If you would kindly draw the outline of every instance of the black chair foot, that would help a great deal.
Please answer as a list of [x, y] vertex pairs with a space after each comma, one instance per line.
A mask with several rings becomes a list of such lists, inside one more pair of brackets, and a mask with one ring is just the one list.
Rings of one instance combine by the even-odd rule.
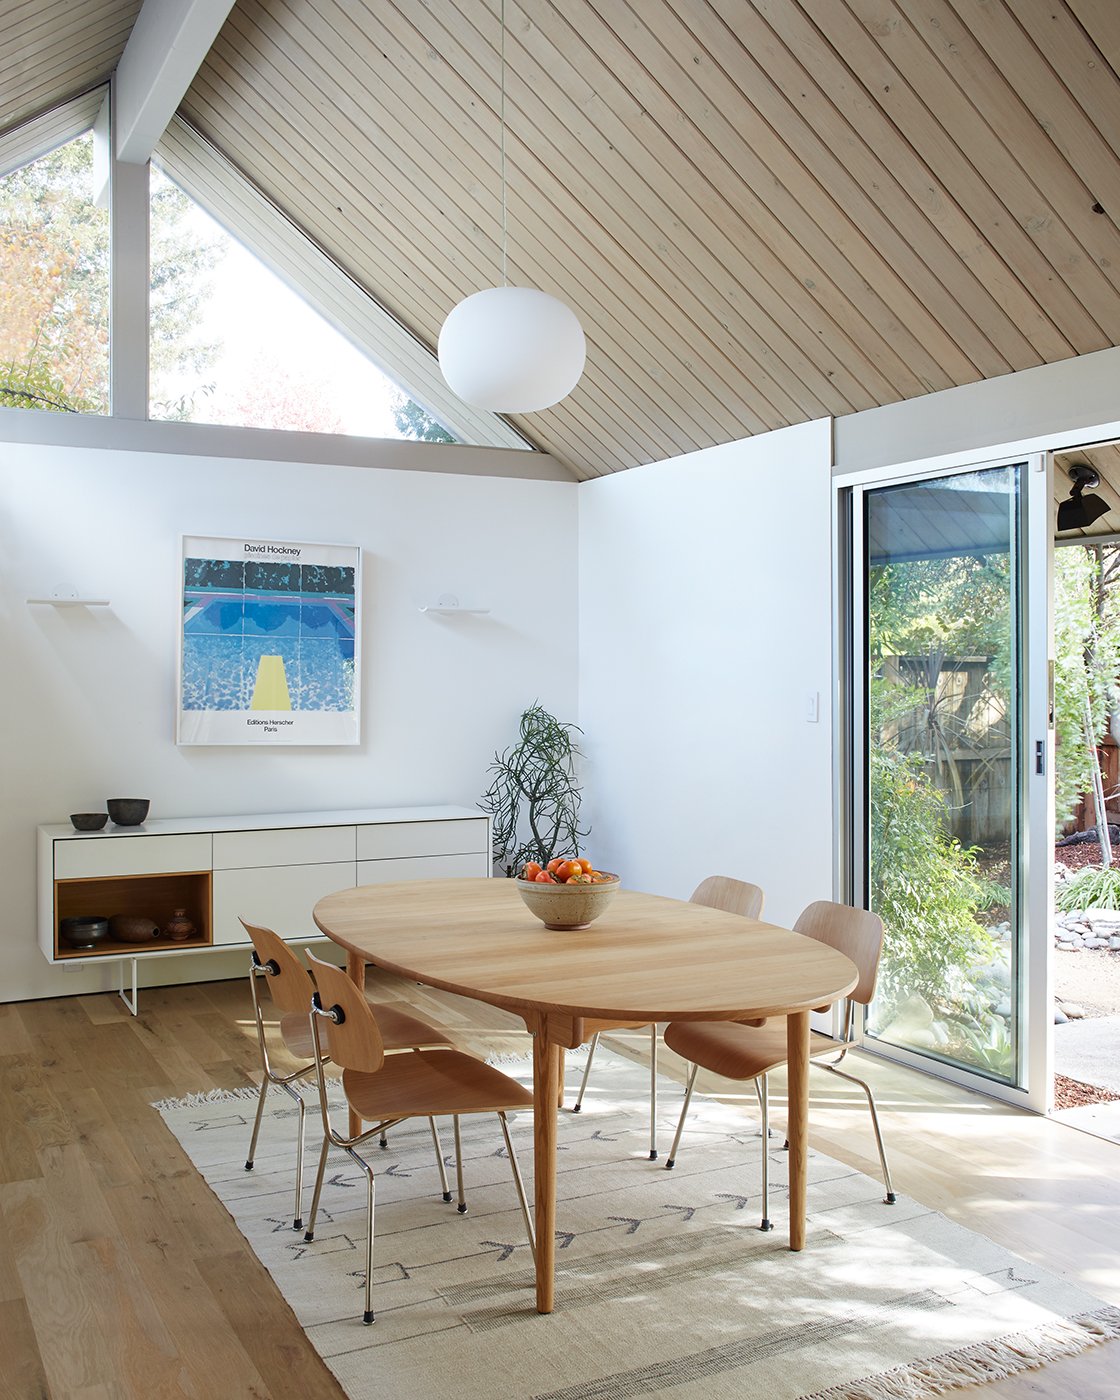
[[672, 1170], [675, 1164], [675, 1158], [668, 1158], [665, 1163], [665, 1170]]
[[451, 1191], [447, 1191], [443, 1193], [443, 1199], [445, 1203], [450, 1203], [453, 1198]]
[[297, 1231], [303, 1229], [303, 1223], [302, 1218], [296, 1218], [293, 1223], [292, 1229]]
[[761, 1232], [768, 1232], [772, 1231], [774, 1227], [772, 1221], [765, 1217], [760, 1223], [759, 1228]]
[[655, 1149], [651, 1149], [649, 1153], [649, 1160], [652, 1161], [658, 1160], [658, 1151]]
[[468, 1207], [466, 1202], [460, 1202], [457, 1207], [457, 1211], [462, 1215], [467, 1213]]
[[305, 1233], [304, 1238], [305, 1242], [309, 1243], [314, 1240], [314, 1232], [309, 1230]]
[[885, 1203], [894, 1205], [897, 1200], [896, 1194], [892, 1191], [885, 1196]]
[[250, 1159], [245, 1162], [245, 1170], [248, 1171], [252, 1170], [254, 1166], [254, 1160]]
[[575, 1113], [579, 1113], [581, 1110], [581, 1103], [578, 1102], [573, 1105], [571, 1112]]
[[368, 1326], [373, 1324], [375, 1320], [374, 1313], [371, 1311], [365, 1311], [363, 1314], [363, 1324]]
[[387, 1150], [388, 1146], [388, 1142], [387, 1138], [383, 1137], [379, 1141], [379, 1147], [383, 1150]]

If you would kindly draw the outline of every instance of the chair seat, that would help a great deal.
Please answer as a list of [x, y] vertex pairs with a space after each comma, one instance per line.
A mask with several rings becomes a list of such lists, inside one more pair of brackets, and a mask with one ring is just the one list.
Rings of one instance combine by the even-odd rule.
[[[408, 1050], [421, 1047], [451, 1046], [452, 1042], [448, 1037], [412, 1014], [406, 1003], [381, 1003], [371, 1002], [386, 1051]], [[280, 1033], [286, 1047], [292, 1055], [302, 1059], [310, 1059], [314, 1053], [308, 1014], [294, 1012], [282, 1016], [279, 1023]]]
[[[673, 1022], [668, 1025], [663, 1037], [665, 1044], [688, 1061], [720, 1076], [736, 1080], [751, 1080], [787, 1062], [786, 1019], [777, 1016], [758, 1026], [734, 1022]], [[810, 1037], [810, 1059], [838, 1052], [843, 1043], [813, 1032]]]
[[377, 1072], [344, 1069], [342, 1083], [348, 1103], [366, 1122], [377, 1122], [400, 1117], [450, 1115], [531, 1107], [533, 1103], [533, 1093], [497, 1069], [471, 1056], [452, 1049], [436, 1049], [389, 1056]]

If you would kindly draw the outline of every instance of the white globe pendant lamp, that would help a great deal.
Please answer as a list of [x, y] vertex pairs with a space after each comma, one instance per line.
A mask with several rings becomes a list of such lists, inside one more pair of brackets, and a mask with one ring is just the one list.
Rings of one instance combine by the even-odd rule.
[[446, 384], [464, 403], [493, 412], [518, 414], [539, 411], [557, 404], [574, 389], [584, 369], [587, 342], [577, 317], [567, 305], [541, 290], [507, 285], [507, 221], [505, 89], [505, 0], [501, 0], [500, 167], [502, 208], [501, 253], [503, 286], [478, 291], [457, 304], [447, 316], [438, 338], [438, 359]]
[[439, 366], [449, 387], [466, 403], [494, 412], [528, 413], [554, 406], [574, 389], [582, 373], [586, 356], [586, 341], [578, 319], [567, 305], [545, 292], [525, 287], [503, 286], [477, 291], [453, 308], [441, 329], [438, 345]]

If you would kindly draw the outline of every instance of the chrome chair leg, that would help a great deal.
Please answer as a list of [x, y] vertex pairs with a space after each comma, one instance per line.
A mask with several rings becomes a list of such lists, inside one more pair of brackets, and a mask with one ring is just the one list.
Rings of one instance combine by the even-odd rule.
[[362, 1167], [367, 1177], [367, 1223], [366, 1256], [365, 1305], [362, 1322], [366, 1325], [371, 1325], [375, 1321], [372, 1309], [372, 1285], [375, 1191], [375, 1181], [372, 1167], [356, 1152], [351, 1148], [346, 1148], [348, 1155]]
[[428, 1118], [441, 1184], [443, 1200], [449, 1203], [452, 1199], [452, 1194], [449, 1185], [440, 1141], [434, 1116]]
[[692, 1064], [686, 1086], [686, 1090], [679, 1121], [670, 1153], [665, 1165], [666, 1170], [673, 1169], [684, 1125], [691, 1099], [698, 1071], [699, 1065]]
[[768, 1102], [768, 1080], [766, 1074], [762, 1074], [755, 1080], [761, 1115], [762, 1139], [761, 1185], [762, 1193], [762, 1216], [759, 1229], [764, 1232], [772, 1231], [774, 1227], [769, 1217], [769, 1164], [768, 1145], [769, 1141]]
[[287, 1083], [280, 1085], [296, 1103], [299, 1111], [298, 1124], [295, 1202], [293, 1229], [298, 1230], [303, 1227], [302, 1212], [303, 1165], [304, 1159], [306, 1106], [302, 1096]]
[[523, 1180], [508, 1128], [506, 1112], [497, 1113], [499, 1118], [525, 1225], [532, 1258], [536, 1260], [536, 1240], [534, 1223], [530, 1213]]
[[845, 1071], [841, 1070], [834, 1064], [823, 1061], [810, 1061], [816, 1066], [857, 1085], [864, 1091], [868, 1104], [885, 1186], [885, 1203], [895, 1204], [897, 1200], [890, 1176], [875, 1100], [871, 1087], [863, 1080]]
[[468, 1208], [465, 1197], [461, 1132], [459, 1115], [455, 1114], [453, 1118], [453, 1127], [455, 1150], [458, 1194], [458, 1202], [457, 1209], [460, 1214], [465, 1214]]
[[654, 1161], [658, 1159], [656, 1118], [657, 1108], [657, 1068], [658, 1028], [656, 1023], [651, 1023], [650, 1028], [650, 1141], [649, 1160]]
[[313, 1242], [315, 1228], [329, 1149], [331, 1144], [329, 1138], [324, 1136], [317, 1173], [308, 1225], [304, 1236], [305, 1242]]
[[593, 1060], [599, 1041], [599, 1033], [592, 1035], [589, 1045], [587, 1057], [576, 1100], [571, 1111], [578, 1114], [581, 1110], [582, 1102], [588, 1081]]
[[253, 1130], [247, 1158], [245, 1164], [245, 1170], [252, 1170], [254, 1166], [255, 1154], [269, 1082], [267, 1072], [261, 1083], [260, 1091]]

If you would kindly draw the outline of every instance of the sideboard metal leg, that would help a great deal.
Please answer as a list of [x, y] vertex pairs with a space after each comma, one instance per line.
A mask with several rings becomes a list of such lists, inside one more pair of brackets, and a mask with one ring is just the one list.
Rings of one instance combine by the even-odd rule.
[[[136, 957], [118, 959], [118, 994], [133, 1016], [138, 1015], [138, 987], [137, 970], [138, 960]], [[124, 966], [126, 962], [131, 964], [131, 1000], [126, 992], [125, 985], [125, 971]]]

